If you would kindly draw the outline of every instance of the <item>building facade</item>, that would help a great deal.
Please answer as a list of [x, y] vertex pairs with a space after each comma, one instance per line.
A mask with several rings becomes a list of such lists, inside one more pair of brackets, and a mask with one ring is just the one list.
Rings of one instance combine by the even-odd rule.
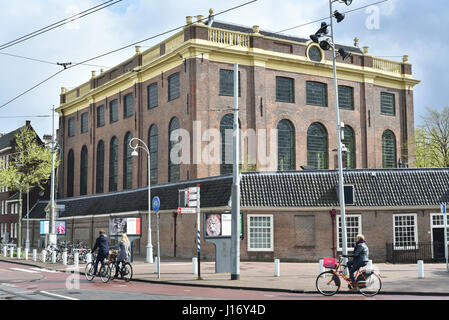
[[[137, 158], [132, 157], [129, 142], [134, 136], [148, 143], [150, 154], [151, 185], [225, 175], [232, 172], [232, 165], [227, 160], [233, 146], [221, 135], [215, 135], [232, 129], [233, 109], [233, 68], [236, 63], [239, 67], [239, 121], [242, 132], [241, 147], [243, 169], [253, 171], [278, 171], [298, 170], [304, 166], [320, 169], [335, 169], [337, 165], [337, 136], [331, 52], [325, 52], [311, 41], [262, 31], [256, 26], [249, 28], [216, 21], [192, 23], [192, 18], [187, 16], [187, 25], [183, 30], [143, 52], [138, 46], [134, 56], [107, 71], [92, 72], [91, 80], [69, 91], [62, 87], [58, 111], [60, 116], [59, 131], [62, 150], [61, 168], [58, 180], [59, 198], [73, 197], [136, 189], [148, 185], [147, 155], [142, 151]], [[414, 134], [413, 87], [420, 82], [412, 78], [412, 66], [405, 55], [401, 63], [370, 56], [368, 48], [338, 46], [352, 53], [345, 61], [338, 57], [337, 64], [341, 121], [345, 124], [343, 142], [348, 150], [345, 156], [345, 168], [396, 168], [399, 164], [414, 167]], [[177, 153], [179, 144], [169, 139], [171, 133], [178, 134], [177, 128], [184, 130], [189, 135], [180, 137], [181, 142], [188, 142], [180, 152], [182, 161], [178, 163], [168, 155]]]

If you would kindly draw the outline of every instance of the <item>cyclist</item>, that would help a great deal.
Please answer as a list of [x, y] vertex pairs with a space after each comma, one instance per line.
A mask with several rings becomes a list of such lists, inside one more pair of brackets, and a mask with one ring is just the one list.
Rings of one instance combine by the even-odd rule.
[[114, 249], [119, 249], [119, 253], [116, 260], [116, 270], [114, 278], [117, 278], [118, 276], [120, 264], [123, 260], [127, 259], [130, 254], [129, 251], [130, 243], [128, 238], [126, 234], [122, 234], [122, 236], [118, 244], [109, 248]]
[[355, 280], [354, 273], [360, 268], [367, 265], [369, 258], [369, 249], [366, 242], [364, 235], [358, 233], [357, 237], [357, 241], [352, 254], [343, 255], [343, 257], [351, 257], [354, 259], [348, 262], [347, 265], [349, 269], [349, 272], [352, 283], [352, 288], [355, 290], [359, 286]]
[[94, 247], [91, 251], [93, 253], [98, 247], [98, 252], [95, 263], [94, 264], [94, 274], [92, 275], [96, 276], [97, 273], [98, 263], [101, 262], [108, 257], [109, 247], [107, 238], [104, 230], [100, 230], [99, 232], [99, 236], [96, 240]]

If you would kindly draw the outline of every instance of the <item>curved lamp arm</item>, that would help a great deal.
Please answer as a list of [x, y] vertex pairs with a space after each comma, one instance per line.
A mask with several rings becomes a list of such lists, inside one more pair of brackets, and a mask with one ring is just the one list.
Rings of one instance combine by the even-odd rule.
[[[150, 153], [149, 149], [145, 142], [138, 138], [135, 137], [131, 139], [129, 143], [130, 148], [134, 150], [132, 151], [135, 151], [140, 148], [141, 149], [145, 150], [149, 155]], [[133, 141], [137, 141], [137, 142], [134, 147], [132, 144]], [[140, 146], [139, 143], [140, 141], [141, 145], [142, 143], [144, 147]]]

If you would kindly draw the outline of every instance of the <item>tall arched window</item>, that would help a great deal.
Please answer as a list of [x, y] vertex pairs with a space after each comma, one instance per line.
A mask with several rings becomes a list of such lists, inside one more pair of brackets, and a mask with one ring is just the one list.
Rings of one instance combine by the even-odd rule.
[[80, 195], [86, 195], [87, 193], [87, 186], [88, 166], [88, 151], [86, 146], [84, 145], [82, 148], [81, 152], [80, 171]]
[[328, 138], [327, 133], [324, 127], [319, 123], [313, 123], [309, 128], [307, 134], [307, 157], [308, 165], [313, 167], [317, 169], [328, 169]]
[[396, 138], [394, 134], [391, 130], [385, 130], [382, 136], [382, 164], [383, 168], [395, 168], [397, 167], [396, 156]]
[[104, 161], [105, 157], [104, 152], [104, 143], [101, 139], [98, 143], [97, 147], [96, 162], [96, 193], [103, 193], [104, 191]]
[[221, 148], [221, 155], [220, 174], [225, 175], [232, 174], [233, 170], [233, 118], [234, 120], [233, 114], [227, 114], [222, 117], [220, 124]]
[[148, 145], [150, 153], [150, 173], [151, 185], [157, 184], [158, 178], [158, 132], [157, 127], [154, 123], [150, 128], [148, 132]]
[[349, 126], [345, 126], [343, 130], [344, 135], [344, 139], [342, 139], [342, 141], [345, 146], [347, 150], [347, 151], [344, 156], [345, 164], [344, 162], [344, 167], [349, 168], [347, 169], [352, 169], [356, 167], [355, 158], [355, 139], [354, 130]]
[[288, 120], [284, 119], [279, 122], [277, 127], [278, 133], [278, 171], [295, 170], [295, 146], [294, 129], [292, 123]]
[[70, 149], [68, 153], [67, 168], [67, 197], [73, 197], [74, 193], [74, 163], [75, 165], [74, 158], [74, 153], [73, 149]]
[[132, 181], [133, 167], [132, 154], [131, 156], [132, 151], [131, 146], [130, 148], [129, 143], [132, 138], [132, 134], [128, 131], [125, 136], [123, 148], [123, 189], [131, 189], [132, 187]]
[[175, 117], [170, 121], [169, 126], [169, 147], [168, 172], [168, 176], [169, 182], [175, 182], [180, 180], [180, 165], [173, 162], [171, 158], [171, 152], [173, 148], [177, 143], [180, 139], [171, 139], [172, 132], [180, 128], [179, 119]]
[[110, 144], [109, 161], [109, 191], [116, 191], [118, 186], [118, 139], [114, 136], [111, 140]]

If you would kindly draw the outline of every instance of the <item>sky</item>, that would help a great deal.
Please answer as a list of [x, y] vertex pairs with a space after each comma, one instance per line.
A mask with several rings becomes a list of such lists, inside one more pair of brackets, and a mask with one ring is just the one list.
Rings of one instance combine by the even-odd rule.
[[[63, 68], [57, 62], [79, 62], [154, 36], [158, 34], [184, 25], [186, 16], [207, 15], [211, 7], [215, 14], [246, 3], [251, 0], [206, 1], [192, 0], [188, 1], [172, 0], [159, 1], [147, 0], [123, 0], [107, 8], [8, 48], [0, 49], [0, 107]], [[359, 47], [369, 46], [369, 54], [401, 62], [404, 54], [409, 55], [409, 61], [413, 66], [413, 77], [421, 81], [414, 90], [415, 125], [422, 123], [421, 117], [426, 114], [426, 106], [440, 111], [448, 104], [449, 86], [449, 64], [443, 59], [449, 51], [449, 43], [444, 41], [443, 35], [449, 28], [449, 9], [445, 0], [385, 0], [354, 0], [350, 6], [340, 3], [334, 3], [334, 9], [343, 12], [350, 10], [343, 21], [335, 26], [335, 43], [353, 45], [355, 36], [359, 39]], [[92, 70], [107, 69], [134, 55], [136, 49], [132, 46], [117, 52], [64, 71], [53, 78], [13, 101], [0, 108], [0, 133], [10, 132], [23, 125], [29, 119], [39, 135], [52, 134], [51, 108], [59, 106], [60, 87], [73, 88], [89, 80]], [[262, 30], [276, 32], [289, 29], [283, 34], [306, 38], [319, 28], [319, 22], [307, 24], [312, 21], [323, 20], [329, 15], [329, 0], [258, 0], [239, 8], [217, 15], [215, 19], [247, 26], [259, 25]], [[0, 46], [15, 39], [100, 4], [107, 0], [15, 0], [0, 2]], [[139, 44], [144, 49], [162, 41], [170, 35], [166, 35]], [[10, 54], [46, 61], [52, 64], [5, 55]]]

